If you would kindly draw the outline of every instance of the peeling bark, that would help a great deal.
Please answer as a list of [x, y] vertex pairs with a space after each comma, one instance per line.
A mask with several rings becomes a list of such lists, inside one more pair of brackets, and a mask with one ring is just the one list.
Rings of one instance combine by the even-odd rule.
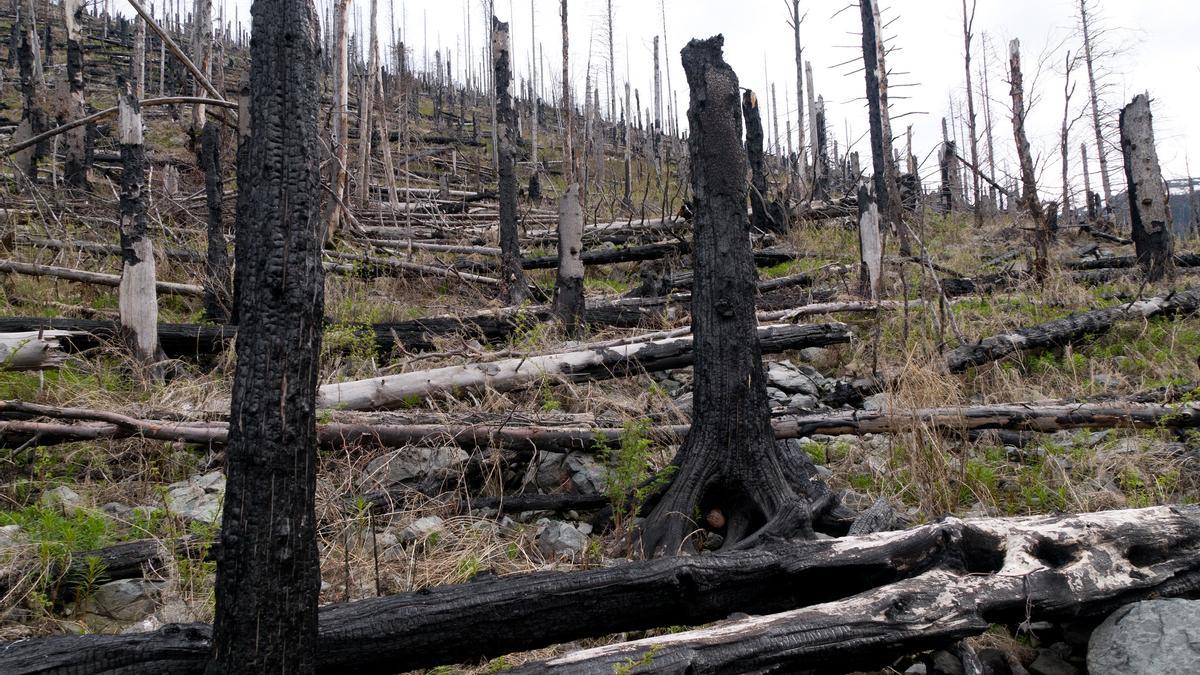
[[157, 335], [158, 314], [156, 272], [153, 246], [147, 232], [147, 209], [146, 160], [140, 104], [134, 97], [130, 82], [120, 83], [118, 129], [123, 167], [120, 197], [120, 235], [123, 264], [119, 284], [119, 304], [122, 332], [136, 359], [145, 368], [150, 368], [150, 376], [157, 380], [161, 375], [153, 365], [159, 358]]
[[584, 293], [584, 262], [582, 256], [583, 215], [578, 184], [572, 182], [567, 188], [560, 202], [559, 214], [557, 272], [554, 292], [553, 307], [554, 314], [565, 326], [569, 335], [576, 335], [583, 321], [585, 304]]
[[1121, 142], [1123, 153], [1134, 244], [1138, 261], [1148, 281], [1156, 281], [1173, 274], [1173, 235], [1171, 229], [1171, 211], [1159, 164], [1154, 138], [1152, 116], [1148, 96], [1141, 94], [1122, 110], [1120, 117]]

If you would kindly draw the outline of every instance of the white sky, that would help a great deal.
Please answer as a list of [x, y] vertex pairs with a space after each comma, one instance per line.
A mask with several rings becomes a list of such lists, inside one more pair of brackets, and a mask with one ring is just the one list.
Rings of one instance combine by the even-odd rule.
[[[769, 106], [769, 81], [776, 85], [781, 135], [786, 111], [795, 123], [795, 69], [788, 0], [613, 0], [616, 62], [619, 96], [627, 75], [641, 92], [643, 109], [652, 106], [652, 38], [663, 33], [660, 1], [665, 3], [668, 22], [664, 53], [681, 107], [687, 108], [687, 91], [678, 53], [689, 38], [725, 34], [726, 59], [738, 73], [742, 86], [754, 89], [763, 103]], [[1160, 159], [1167, 178], [1184, 177], [1186, 157], [1200, 168], [1200, 131], [1187, 124], [1200, 108], [1200, 51], [1196, 44], [1200, 7], [1184, 0], [1098, 0], [1107, 47], [1123, 47], [1126, 53], [1112, 60], [1105, 103], [1111, 112], [1143, 90], [1151, 94]], [[973, 51], [976, 74], [982, 59], [980, 37], [987, 35], [995, 143], [998, 161], [1011, 165], [1012, 139], [1006, 71], [1008, 40], [1020, 38], [1027, 89], [1043, 53], [1051, 63], [1036, 79], [1035, 102], [1028, 121], [1045, 199], [1059, 193], [1058, 133], [1063, 113], [1062, 72], [1066, 51], [1081, 48], [1074, 36], [1078, 0], [978, 0]], [[908, 124], [914, 125], [914, 154], [923, 160], [940, 139], [940, 119], [948, 112], [951, 96], [964, 102], [961, 0], [883, 0], [893, 89], [893, 111], [893, 127], [898, 136]], [[858, 10], [845, 0], [801, 0], [801, 11], [808, 14], [800, 31], [806, 59], [812, 62], [817, 92], [825, 97], [830, 128], [844, 152], [847, 136], [869, 167], [863, 77], [858, 64], [837, 65], [861, 57]], [[475, 62], [483, 46], [485, 0], [380, 0], [379, 19], [386, 29], [392, 20], [405, 32], [414, 68], [438, 47], [451, 51], [456, 78], [461, 72], [468, 13]], [[547, 97], [561, 77], [559, 0], [495, 0], [497, 16], [511, 21], [516, 73], [529, 76], [531, 1], [545, 61]], [[572, 77], [581, 93], [590, 48], [594, 68], [606, 73], [607, 47], [603, 43], [604, 0], [570, 0]], [[1072, 127], [1071, 174], [1077, 190], [1080, 186], [1079, 143], [1089, 142], [1094, 189], [1100, 190], [1090, 118], [1083, 118]], [[1072, 102], [1072, 117], [1088, 103], [1083, 67], [1073, 75], [1078, 83]], [[1124, 184], [1119, 148], [1109, 151], [1110, 173], [1115, 186]], [[244, 22], [250, 0], [227, 0], [227, 19], [237, 3]], [[369, 0], [355, 0], [351, 10], [367, 14]], [[983, 133], [982, 101], [976, 100], [981, 140]], [[322, 19], [331, 0], [315, 0]]]

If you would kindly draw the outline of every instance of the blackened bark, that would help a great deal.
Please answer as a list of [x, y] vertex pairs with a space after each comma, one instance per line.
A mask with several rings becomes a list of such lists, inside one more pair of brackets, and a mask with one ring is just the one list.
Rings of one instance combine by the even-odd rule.
[[498, 136], [499, 198], [500, 205], [499, 240], [501, 251], [501, 268], [503, 285], [503, 299], [506, 304], [519, 304], [527, 298], [529, 292], [526, 280], [520, 265], [520, 246], [517, 228], [517, 199], [518, 185], [515, 170], [515, 115], [509, 90], [511, 75], [508, 44], [508, 24], [493, 17], [492, 50], [494, 70], [497, 132]]
[[[83, 17], [83, 3], [79, 0], [64, 0], [63, 8], [67, 37], [67, 76], [69, 88], [67, 112], [70, 119], [79, 119], [85, 115], [84, 81], [84, 63], [81, 39], [81, 29]], [[64, 180], [69, 187], [85, 190], [89, 189], [89, 167], [88, 136], [86, 127], [76, 127], [66, 133], [66, 158], [64, 168]], [[134, 73], [134, 78], [140, 79], [140, 74]], [[70, 120], [61, 119], [60, 124]]]
[[1049, 233], [1042, 206], [1038, 194], [1030, 145], [1025, 128], [1026, 111], [1024, 102], [1023, 81], [1018, 40], [1014, 39], [1010, 44], [1010, 92], [1012, 99], [1012, 117], [1015, 142], [1018, 154], [1022, 186], [1021, 197], [1022, 206], [1028, 211], [1034, 224], [1035, 275], [1043, 284], [1049, 275], [1048, 264]]
[[886, 91], [886, 73], [882, 48], [882, 36], [878, 35], [877, 0], [861, 0], [862, 45], [869, 115], [869, 123], [876, 199], [879, 211], [888, 225], [897, 229], [901, 255], [910, 255], [907, 229], [901, 219], [895, 170], [892, 158], [892, 143], [890, 121]]
[[769, 219], [766, 207], [767, 184], [763, 161], [763, 141], [764, 133], [756, 94], [747, 88], [742, 94], [742, 110], [746, 125], [745, 138], [746, 155], [751, 173], [750, 201], [752, 214], [752, 228], [763, 233], [769, 229]]
[[157, 338], [157, 316], [156, 270], [152, 244], [147, 232], [147, 213], [146, 156], [143, 140], [143, 128], [139, 101], [134, 97], [131, 84], [122, 77], [118, 85], [119, 93], [118, 131], [122, 164], [121, 190], [119, 200], [119, 222], [122, 271], [119, 283], [119, 309], [122, 335], [139, 363], [149, 369], [147, 375], [156, 380], [161, 373], [154, 365], [160, 354]]
[[558, 262], [553, 302], [553, 313], [564, 325], [569, 335], [576, 335], [583, 321], [585, 305], [584, 294], [584, 264], [582, 257], [583, 213], [579, 198], [579, 185], [572, 182], [567, 188], [560, 203], [558, 230]]
[[230, 418], [230, 437], [226, 457], [227, 481], [216, 584], [216, 610], [209, 673], [311, 673], [315, 669], [320, 575], [314, 509], [316, 443], [315, 400], [323, 309], [318, 122], [319, 70], [318, 20], [311, 0], [256, 0], [252, 10], [249, 135], [238, 170], [236, 301], [241, 322]]
[[1173, 273], [1173, 239], [1171, 229], [1171, 213], [1155, 146], [1149, 98], [1143, 94], [1137, 96], [1120, 113], [1120, 127], [1132, 227], [1132, 236], [1139, 265], [1144, 269], [1147, 280], [1155, 281]]
[[231, 274], [228, 249], [226, 239], [227, 229], [224, 223], [222, 209], [223, 195], [220, 159], [220, 128], [214, 124], [206, 124], [202, 132], [199, 158], [205, 177], [207, 212], [207, 240], [206, 271], [204, 287], [204, 304], [206, 319], [222, 323], [228, 320], [231, 301]]
[[[44, 132], [48, 127], [43, 97], [42, 70], [38, 53], [36, 28], [34, 24], [32, 0], [24, 0], [21, 13], [17, 54], [22, 102], [21, 118], [14, 139], [30, 138]], [[16, 158], [18, 166], [31, 180], [36, 181], [39, 163], [48, 153], [50, 141], [42, 141], [31, 148], [21, 151]]]
[[714, 533], [722, 536], [724, 549], [752, 545], [764, 535], [792, 536], [811, 533], [807, 501], [788, 483], [773, 435], [755, 316], [756, 275], [751, 252], [746, 204], [746, 161], [742, 146], [738, 78], [722, 57], [723, 37], [719, 35], [706, 40], [692, 40], [681, 52], [691, 96], [689, 145], [692, 191], [695, 196], [693, 326], [696, 354], [693, 426], [673, 463], [677, 474], [646, 520], [641, 541], [645, 555], [669, 555], [695, 550], [693, 513], [716, 514], [706, 520]]

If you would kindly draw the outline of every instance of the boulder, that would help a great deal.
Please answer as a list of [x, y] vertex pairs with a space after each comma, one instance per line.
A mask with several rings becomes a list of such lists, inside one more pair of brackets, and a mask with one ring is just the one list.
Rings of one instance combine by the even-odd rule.
[[438, 447], [436, 448], [406, 448], [388, 453], [371, 461], [367, 466], [365, 479], [370, 486], [385, 487], [427, 475], [442, 476], [449, 472], [457, 470], [467, 462], [469, 455], [460, 447]]
[[588, 542], [588, 536], [571, 524], [561, 521], [548, 521], [537, 536], [537, 544], [542, 554], [548, 558], [572, 558], [581, 553], [586, 549]]
[[164, 583], [149, 581], [142, 579], [126, 579], [102, 584], [78, 604], [79, 618], [96, 630], [121, 630], [148, 617], [153, 614]]
[[399, 535], [399, 539], [400, 543], [405, 544], [416, 542], [423, 542], [444, 531], [445, 527], [444, 521], [441, 517], [435, 516], [426, 516], [419, 519], [401, 531]]
[[573, 452], [567, 456], [564, 462], [564, 468], [569, 474], [571, 483], [576, 493], [581, 494], [598, 494], [604, 491], [607, 480], [607, 471], [591, 455], [579, 452]]
[[820, 383], [825, 378], [810, 367], [798, 367], [786, 361], [772, 362], [767, 364], [767, 375], [768, 385], [791, 394], [801, 393], [816, 397], [820, 397]]
[[1088, 645], [1087, 663], [1089, 672], [1110, 675], [1130, 675], [1148, 673], [1159, 675], [1181, 675], [1195, 673], [1200, 662], [1200, 601], [1180, 599], [1154, 599], [1127, 605], [1115, 611], [1093, 632]]
[[169, 485], [165, 497], [167, 511], [177, 517], [213, 524], [218, 522], [225, 488], [225, 479], [219, 470], [208, 474], [193, 476], [187, 480]]
[[72, 489], [66, 486], [59, 486], [42, 493], [40, 500], [42, 506], [50, 509], [61, 510], [68, 515], [72, 515], [83, 503], [82, 497]]
[[1036, 658], [1029, 667], [1029, 671], [1035, 675], [1079, 675], [1080, 670], [1067, 661], [1056, 651], [1052, 649], [1040, 649]]

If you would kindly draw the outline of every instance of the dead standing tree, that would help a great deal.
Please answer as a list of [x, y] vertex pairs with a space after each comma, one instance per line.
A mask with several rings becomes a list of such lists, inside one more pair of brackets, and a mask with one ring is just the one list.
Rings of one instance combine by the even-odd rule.
[[892, 147], [890, 116], [887, 94], [887, 80], [881, 23], [876, 0], [860, 0], [862, 31], [862, 44], [867, 95], [875, 190], [878, 208], [886, 223], [897, 230], [900, 255], [911, 255], [908, 231], [902, 219]]
[[[17, 27], [18, 37], [17, 57], [22, 98], [21, 118], [12, 139], [17, 142], [37, 136], [47, 129], [44, 77], [35, 23], [34, 0], [23, 0], [20, 9], [20, 16]], [[33, 181], [37, 180], [38, 166], [42, 158], [48, 154], [47, 141], [42, 141], [18, 153], [16, 159], [18, 167]]]
[[209, 673], [312, 673], [316, 664], [318, 599], [320, 580], [315, 511], [316, 447], [315, 401], [323, 308], [323, 274], [321, 265], [319, 144], [317, 122], [320, 77], [318, 23], [313, 4], [307, 0], [255, 0], [252, 28], [249, 110], [240, 111], [249, 132], [238, 168], [236, 303], [240, 323], [226, 460], [227, 482], [216, 583], [216, 608]]
[[499, 198], [500, 206], [499, 233], [501, 272], [503, 284], [503, 299], [506, 304], [520, 304], [528, 297], [529, 291], [521, 265], [519, 238], [517, 226], [517, 179], [515, 171], [516, 134], [513, 104], [509, 90], [511, 74], [508, 24], [492, 16], [492, 58], [494, 69], [496, 115], [499, 143], [497, 150], [499, 165]]
[[766, 204], [767, 182], [764, 165], [763, 140], [764, 135], [757, 97], [753, 91], [746, 89], [742, 96], [742, 111], [746, 125], [745, 138], [745, 150], [751, 173], [750, 200], [752, 215], [751, 225], [755, 231], [766, 232], [770, 228]]
[[[193, 133], [198, 141], [197, 150], [198, 162], [205, 174], [205, 192], [207, 211], [207, 243], [204, 288], [204, 307], [206, 318], [219, 322], [229, 321], [230, 315], [232, 287], [229, 253], [226, 239], [228, 231], [223, 216], [223, 187], [220, 158], [220, 126], [207, 123], [206, 104], [193, 104]], [[193, 63], [206, 78], [211, 78], [213, 60], [211, 0], [196, 0], [194, 7], [192, 39]], [[204, 86], [197, 81], [193, 88], [193, 95], [199, 97], [205, 92]]]
[[333, 31], [333, 105], [331, 117], [331, 178], [330, 183], [333, 194], [328, 201], [325, 211], [325, 242], [331, 242], [340, 228], [344, 205], [347, 199], [349, 137], [348, 133], [349, 107], [348, 11], [352, 0], [338, 0], [335, 7]]
[[123, 168], [120, 195], [120, 239], [123, 264], [119, 288], [119, 304], [122, 332], [138, 363], [152, 380], [160, 376], [153, 365], [159, 358], [158, 335], [158, 310], [156, 288], [156, 270], [153, 246], [147, 232], [147, 214], [146, 155], [144, 147], [141, 110], [130, 83], [124, 80], [119, 83], [118, 131]]
[[1088, 81], [1093, 127], [1099, 162], [1099, 167], [1104, 199], [1105, 214], [1112, 214], [1112, 191], [1100, 113], [1094, 49], [1094, 31], [1093, 16], [1089, 14], [1089, 0], [1079, 0], [1079, 13]]
[[553, 299], [554, 314], [565, 326], [568, 334], [575, 335], [582, 324], [585, 305], [583, 290], [584, 270], [582, 259], [582, 238], [584, 221], [579, 186], [574, 180], [574, 161], [572, 147], [572, 109], [569, 58], [568, 0], [561, 0], [561, 19], [563, 50], [562, 103], [564, 114], [564, 138], [563, 171], [567, 188], [560, 202], [558, 228], [558, 266]]
[[1035, 275], [1039, 281], [1044, 283], [1048, 275], [1048, 261], [1049, 233], [1047, 224], [1038, 194], [1031, 150], [1025, 128], [1026, 109], [1024, 101], [1023, 78], [1021, 67], [1019, 40], [1015, 39], [1010, 42], [1009, 56], [1010, 90], [1012, 101], [1012, 117], [1014, 136], [1018, 157], [1022, 187], [1021, 196], [1022, 205], [1029, 213], [1034, 225]]
[[[67, 77], [69, 89], [65, 107], [58, 123], [83, 118], [85, 111], [83, 60], [81, 25], [83, 14], [83, 6], [80, 0], [65, 0], [62, 5], [67, 42]], [[66, 157], [64, 167], [64, 178], [67, 185], [72, 188], [86, 190], [90, 188], [87, 140], [87, 128], [81, 126], [66, 132]], [[135, 72], [133, 76], [138, 82], [141, 78], [140, 74]]]
[[973, 181], [974, 206], [973, 210], [976, 229], [983, 227], [983, 215], [981, 193], [981, 182], [978, 167], [980, 167], [978, 148], [978, 141], [971, 67], [971, 46], [973, 38], [973, 28], [975, 16], [976, 0], [972, 0], [968, 11], [967, 0], [962, 0], [964, 47], [964, 61], [967, 107], [967, 126], [969, 138], [972, 166], [977, 169], [972, 171]]
[[1171, 229], [1171, 213], [1162, 177], [1154, 140], [1152, 118], [1148, 96], [1142, 93], [1121, 111], [1120, 118], [1121, 143], [1124, 157], [1124, 167], [1127, 180], [1132, 232], [1138, 263], [1143, 269], [1147, 280], [1156, 281], [1173, 273], [1173, 241]]
[[790, 481], [773, 436], [754, 309], [755, 282], [746, 209], [746, 161], [742, 146], [738, 78], [722, 58], [723, 37], [719, 35], [706, 40], [692, 40], [681, 52], [691, 96], [689, 146], [692, 189], [695, 199], [693, 266], [695, 275], [692, 304], [696, 354], [693, 426], [674, 460], [675, 477], [648, 516], [642, 531], [642, 548], [646, 555], [670, 555], [695, 549], [693, 512], [705, 513], [706, 527], [723, 538], [722, 548], [751, 546], [765, 535], [796, 536], [810, 533], [809, 506]]

